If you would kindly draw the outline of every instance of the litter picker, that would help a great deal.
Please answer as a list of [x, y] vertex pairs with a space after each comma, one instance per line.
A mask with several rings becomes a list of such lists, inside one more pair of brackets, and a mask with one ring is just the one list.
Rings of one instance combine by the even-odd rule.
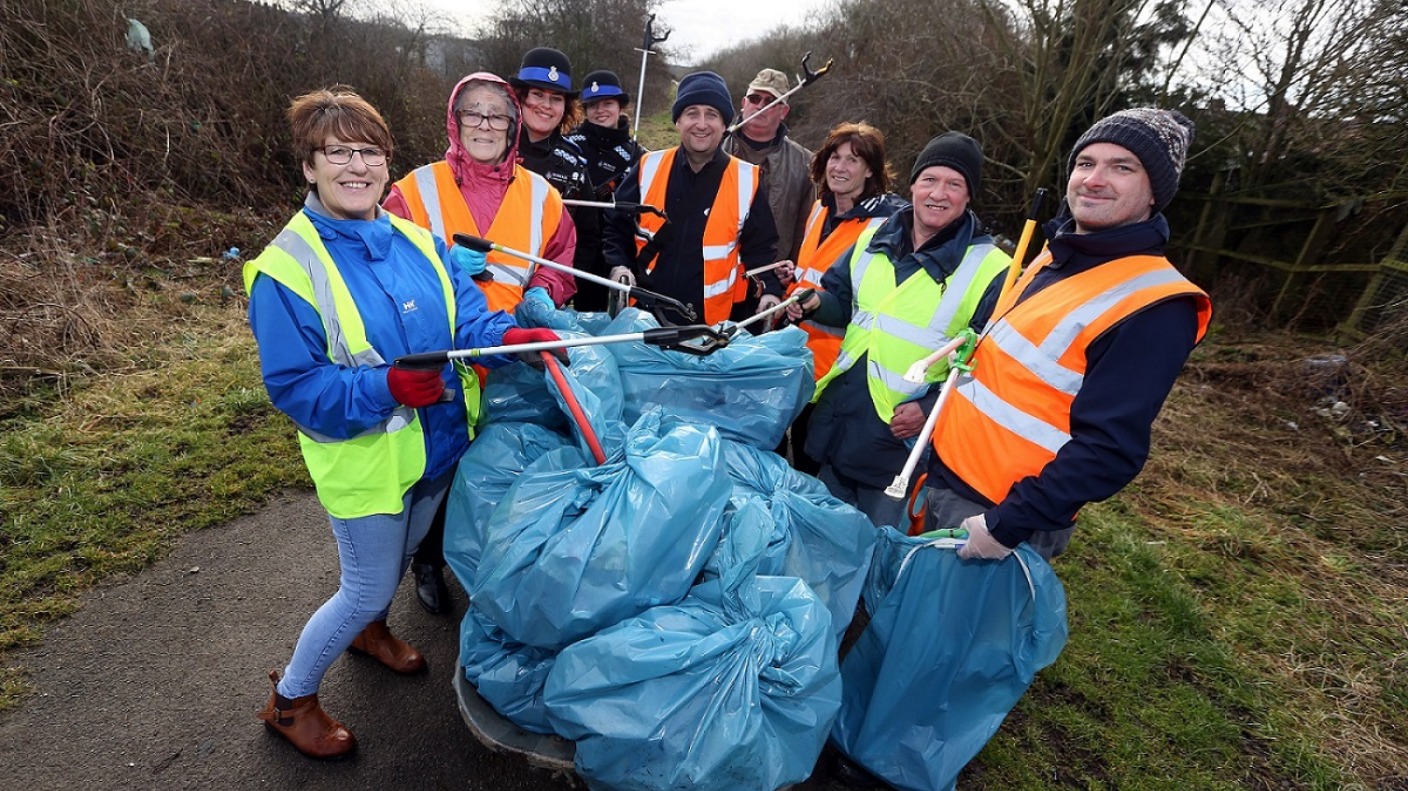
[[672, 31], [667, 31], [662, 35], [657, 37], [653, 33], [653, 25], [656, 15], [652, 13], [648, 16], [641, 47], [637, 49], [642, 55], [640, 72], [637, 92], [635, 98], [635, 112], [632, 133], [633, 138], [638, 136], [641, 108], [643, 104], [645, 75], [649, 55], [654, 54], [653, 48], [655, 44], [666, 41]]
[[668, 219], [665, 213], [657, 207], [649, 204], [611, 201], [598, 201], [574, 199], [563, 199], [562, 204], [569, 206], [608, 209], [638, 215], [653, 214], [664, 219]]
[[[813, 72], [808, 66], [811, 53], [809, 50], [802, 58], [801, 67], [803, 74], [797, 76], [798, 84], [783, 94], [746, 117], [741, 118], [727, 129], [727, 134], [732, 134], [753, 118], [784, 101], [793, 94], [801, 90], [826, 74], [832, 66], [834, 59], [828, 59], [825, 65]], [[639, 114], [639, 103], [636, 110]]]
[[455, 350], [446, 350], [409, 354], [396, 358], [395, 363], [398, 367], [417, 369], [439, 368], [451, 360], [472, 359], [488, 356], [553, 351], [577, 347], [633, 342], [640, 342], [666, 349], [685, 352], [699, 356], [705, 356], [727, 345], [728, 338], [716, 328], [705, 325], [689, 325], [649, 328], [641, 332], [599, 336], [593, 336]]
[[1013, 286], [1023, 267], [1027, 252], [1035, 231], [1041, 209], [1048, 192], [1047, 188], [1037, 188], [1027, 218], [1024, 223], [1017, 248], [1006, 276], [999, 298], [999, 303], [1006, 295]]
[[762, 311], [740, 322], [721, 322], [715, 329], [729, 338], [735, 337], [739, 331], [755, 323], [769, 318], [785, 310], [789, 306], [803, 301], [814, 295], [815, 291], [810, 288], [800, 288], [791, 296], [772, 307]]
[[495, 243], [483, 238], [457, 232], [453, 237], [456, 244], [485, 253], [496, 251], [592, 282], [626, 294], [654, 314], [662, 326], [673, 326], [674, 323], [661, 314], [667, 308], [691, 323], [698, 317], [692, 306], [658, 293], [582, 271], [569, 266]]
[[[978, 338], [971, 329], [966, 328], [934, 354], [940, 357], [948, 356], [950, 368], [934, 405], [930, 411], [903, 468], [884, 492], [888, 497], [898, 500], [905, 498], [912, 475], [928, 445], [939, 415], [947, 399], [956, 385], [958, 374], [973, 370], [968, 361]], [[928, 366], [918, 369], [918, 380], [910, 378], [916, 369], [913, 365], [906, 373], [905, 380], [914, 383], [922, 383]]]

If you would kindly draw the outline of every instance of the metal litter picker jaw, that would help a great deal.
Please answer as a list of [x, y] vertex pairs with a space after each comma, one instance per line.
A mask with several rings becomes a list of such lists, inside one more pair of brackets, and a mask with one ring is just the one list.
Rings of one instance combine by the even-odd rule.
[[972, 368], [969, 362], [978, 337], [971, 329], [964, 329], [950, 342], [932, 354], [916, 363], [905, 373], [905, 380], [912, 383], [922, 383], [928, 367], [948, 355], [950, 367], [934, 406], [929, 413], [902, 470], [885, 490], [886, 496], [896, 500], [903, 500], [909, 487], [910, 480], [931, 438], [939, 415], [945, 403], [955, 386], [960, 373], [971, 372]]

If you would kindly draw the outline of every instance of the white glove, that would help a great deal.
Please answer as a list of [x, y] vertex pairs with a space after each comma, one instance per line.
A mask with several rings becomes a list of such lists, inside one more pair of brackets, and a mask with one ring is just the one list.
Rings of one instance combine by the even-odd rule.
[[957, 551], [960, 559], [969, 560], [976, 559], [1001, 560], [1012, 554], [1014, 550], [1002, 544], [992, 537], [987, 527], [984, 514], [979, 514], [963, 519], [959, 527], [968, 531], [968, 537], [964, 546]]
[[614, 281], [623, 283], [630, 287], [635, 287], [637, 282], [634, 274], [628, 267], [622, 266], [617, 266], [612, 268], [609, 274], [609, 279]]

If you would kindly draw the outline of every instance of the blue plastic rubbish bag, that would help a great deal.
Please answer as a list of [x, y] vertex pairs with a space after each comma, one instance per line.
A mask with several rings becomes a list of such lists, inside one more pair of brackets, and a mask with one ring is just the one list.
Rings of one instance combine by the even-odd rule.
[[[489, 371], [484, 378], [483, 414], [479, 421], [481, 426], [505, 422], [524, 422], [547, 426], [558, 431], [567, 431], [571, 421], [548, 387], [549, 375], [540, 368], [521, 362], [515, 362]], [[620, 422], [625, 406], [621, 391], [621, 376], [617, 372], [617, 362], [607, 346], [574, 346], [566, 351], [571, 364], [562, 369], [570, 371], [577, 384], [576, 393], [594, 393], [601, 403], [592, 416], [595, 421]], [[588, 334], [577, 329], [576, 318], [567, 311], [548, 311], [557, 324], [566, 324], [567, 328], [551, 327], [563, 338], [590, 338]]]
[[515, 642], [472, 606], [466, 613], [461, 623], [459, 660], [466, 679], [475, 686], [480, 696], [503, 716], [525, 731], [544, 734], [553, 733], [543, 702], [543, 686], [556, 657], [556, 652]]
[[864, 587], [878, 533], [864, 513], [832, 496], [823, 483], [811, 476], [794, 470], [780, 455], [742, 443], [724, 440], [724, 458], [734, 487], [733, 502], [755, 499], [764, 504], [768, 518], [759, 524], [756, 520], [731, 520], [730, 529], [761, 529], [768, 532], [768, 546], [759, 569], [760, 574], [798, 577], [808, 584], [830, 611], [838, 640], [849, 625]]
[[[625, 421], [630, 422], [652, 406], [660, 406], [668, 415], [691, 422], [715, 426], [724, 437], [771, 450], [779, 444], [786, 430], [810, 399], [815, 389], [811, 351], [806, 347], [807, 335], [794, 327], [757, 336], [739, 333], [728, 346], [703, 357], [642, 344], [617, 344], [610, 347], [618, 362], [621, 385], [625, 401]], [[622, 312], [601, 334], [631, 333], [658, 326], [654, 318], [633, 308]]]
[[552, 451], [522, 473], [490, 519], [486, 544], [470, 599], [514, 640], [537, 647], [559, 648], [659, 604], [676, 602], [686, 594], [717, 542], [730, 486], [722, 464], [717, 432], [707, 427], [680, 424], [663, 431], [659, 413], [650, 413], [633, 425], [623, 445], [601, 466], [580, 467], [578, 449]]
[[872, 620], [842, 664], [843, 704], [831, 737], [844, 753], [894, 787], [911, 791], [937, 791], [952, 788], [961, 769], [981, 750], [1028, 687], [1038, 671], [1056, 660], [1067, 639], [1064, 589], [1048, 563], [1024, 544], [1004, 561], [961, 561], [953, 549], [936, 548], [925, 539], [909, 538], [886, 526], [871, 570], [872, 579], [890, 580], [889, 591], [883, 583], [867, 587], [867, 597], [875, 596]]
[[[492, 514], [524, 469], [550, 451], [569, 447], [571, 440], [558, 432], [533, 423], [495, 423], [485, 428], [475, 439], [457, 466], [454, 480], [447, 496], [444, 538], [444, 553], [448, 564], [466, 589], [472, 588], [481, 556], [487, 541], [487, 525]], [[587, 466], [586, 457], [580, 454], [572, 466]]]
[[562, 650], [549, 674], [543, 695], [551, 724], [560, 735], [576, 740], [576, 769], [590, 788], [620, 791], [776, 789], [809, 777], [839, 705], [841, 690], [836, 665], [836, 644], [826, 610], [804, 583], [793, 578], [757, 576], [755, 572], [762, 545], [757, 543], [751, 562], [724, 562], [724, 576], [696, 586], [680, 604], [655, 608]]

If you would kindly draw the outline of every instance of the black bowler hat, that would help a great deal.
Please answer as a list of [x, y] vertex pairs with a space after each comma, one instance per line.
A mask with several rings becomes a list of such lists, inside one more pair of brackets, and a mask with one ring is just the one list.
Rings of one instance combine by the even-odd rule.
[[610, 70], [599, 70], [588, 73], [584, 79], [580, 98], [583, 106], [598, 100], [613, 98], [618, 100], [622, 106], [630, 104], [630, 96], [622, 88], [618, 75]]
[[509, 82], [518, 88], [533, 87], [560, 92], [570, 95], [576, 95], [572, 85], [570, 61], [564, 53], [556, 49], [544, 47], [530, 49], [523, 57], [518, 74], [509, 78]]

